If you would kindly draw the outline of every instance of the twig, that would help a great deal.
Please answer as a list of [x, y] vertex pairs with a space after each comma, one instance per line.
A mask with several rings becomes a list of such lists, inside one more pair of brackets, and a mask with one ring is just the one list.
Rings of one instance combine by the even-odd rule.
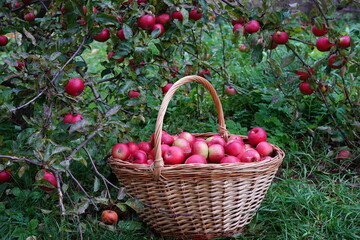
[[67, 158], [67, 160], [71, 160], [79, 150], [83, 147], [94, 137], [98, 134], [98, 132], [103, 130], [103, 126], [102, 126], [98, 128], [87, 137], [86, 140], [76, 147], [73, 151]]
[[337, 123], [335, 118], [334, 117], [331, 112], [330, 107], [324, 95], [321, 90], [319, 92], [326, 107], [333, 122], [334, 122], [335, 126], [339, 131], [342, 136], [349, 146], [351, 146], [355, 147], [351, 142], [340, 128]]
[[65, 215], [66, 214], [66, 210], [63, 203], [63, 194], [61, 190], [61, 188], [60, 181], [61, 181], [59, 173], [56, 170], [55, 175], [57, 182], [57, 188], [59, 199], [59, 203], [61, 210], [61, 215]]
[[298, 39], [290, 37], [288, 38], [291, 40], [301, 42], [307, 44], [307, 45], [316, 46], [315, 44], [308, 42], [307, 42], [303, 40]]
[[316, 6], [319, 10], [326, 23], [326, 26], [329, 27], [329, 23], [327, 18], [324, 12], [323, 11], [323, 10], [319, 4], [317, 0], [313, 0], [313, 2], [314, 2]]
[[306, 63], [294, 49], [287, 43], [285, 45], [294, 53], [297, 58], [301, 61], [304, 66], [309, 67], [311, 67], [307, 64]]
[[88, 198], [94, 207], [97, 212], [99, 210], [97, 206], [90, 195], [89, 195], [80, 183], [72, 173], [70, 170], [66, 169], [66, 173], [68, 173], [73, 180], [78, 185], [81, 190]]
[[[346, 84], [343, 74], [340, 74], [341, 80], [342, 78], [343, 85], [344, 87], [343, 88], [345, 95], [346, 98], [352, 108], [353, 110], [354, 108], [354, 106], [352, 101], [350, 100], [349, 95], [349, 94], [345, 85], [346, 85]], [[355, 111], [353, 111], [353, 114], [357, 121], [359, 121], [359, 119]]]
[[63, 194], [61, 190], [61, 186], [60, 183], [61, 181], [60, 176], [58, 171], [52, 168], [40, 163], [35, 162], [32, 160], [28, 159], [24, 157], [20, 157], [5, 155], [0, 155], [0, 158], [5, 158], [10, 159], [14, 161], [18, 161], [25, 162], [29, 164], [35, 165], [43, 168], [48, 169], [54, 173], [57, 181], [57, 189], [59, 197], [59, 203], [61, 210], [61, 214], [64, 215], [65, 215], [66, 211], [63, 202]]
[[103, 181], [106, 188], [107, 194], [109, 198], [110, 200], [111, 198], [111, 197], [109, 189], [107, 185], [108, 180], [100, 173], [96, 167], [95, 163], [92, 158], [90, 152], [86, 149], [88, 148], [84, 147], [83, 148], [88, 156], [91, 163], [93, 167], [95, 172]]
[[[51, 83], [53, 83], [58, 76], [63, 70], [76, 56], [80, 51], [84, 45], [86, 38], [87, 40], [87, 35], [85, 35], [80, 45], [73, 55], [70, 58], [61, 68], [61, 69], [57, 71], [53, 78], [50, 82]], [[43, 90], [32, 99], [28, 102], [20, 106], [9, 110], [8, 112], [13, 112], [27, 106], [33, 102], [41, 96], [48, 88], [48, 86], [47, 86], [43, 88]]]

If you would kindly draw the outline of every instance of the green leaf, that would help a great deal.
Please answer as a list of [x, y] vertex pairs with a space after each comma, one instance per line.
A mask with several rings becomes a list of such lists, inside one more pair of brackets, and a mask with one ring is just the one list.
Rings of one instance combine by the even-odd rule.
[[71, 126], [69, 130], [70, 135], [71, 134], [75, 132], [83, 132], [87, 130], [87, 126], [91, 125], [90, 124], [90, 122], [88, 120], [84, 119], [79, 121], [78, 121]]
[[128, 231], [134, 231], [141, 230], [142, 226], [142, 223], [137, 221], [120, 221], [118, 222], [118, 226], [121, 230]]
[[130, 198], [131, 199], [129, 199], [124, 203], [127, 205], [138, 213], [143, 211], [144, 210], [144, 206], [139, 200]]
[[295, 60], [295, 55], [293, 54], [291, 54], [286, 56], [281, 60], [281, 64], [280, 67], [283, 68], [287, 67], [289, 65]]
[[94, 190], [92, 191], [97, 192], [99, 190], [100, 186], [100, 180], [96, 177], [95, 176], [94, 185]]
[[36, 219], [31, 219], [28, 224], [28, 228], [30, 228], [32, 230], [36, 230], [39, 224], [38, 220]]
[[258, 63], [262, 61], [263, 56], [262, 51], [263, 51], [263, 47], [259, 44], [257, 44], [254, 49], [251, 55], [251, 60], [254, 62]]
[[128, 25], [124, 24], [123, 27], [124, 35], [126, 40], [128, 40], [132, 38], [133, 34], [132, 30]]

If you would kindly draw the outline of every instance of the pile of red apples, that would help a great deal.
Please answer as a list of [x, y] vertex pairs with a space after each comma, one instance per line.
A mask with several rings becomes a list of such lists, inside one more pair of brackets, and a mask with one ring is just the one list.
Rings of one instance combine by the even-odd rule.
[[[267, 134], [265, 130], [259, 127], [255, 127], [248, 133], [247, 141], [241, 135], [232, 135], [226, 140], [219, 135], [215, 135], [206, 138], [196, 137], [192, 134], [188, 132], [183, 132], [177, 135], [171, 135], [162, 130], [161, 143], [161, 151], [163, 160], [165, 165], [186, 164], [208, 164], [235, 163], [242, 162], [246, 163], [255, 162], [271, 159], [274, 151], [273, 146], [267, 142]], [[149, 142], [141, 142], [137, 144], [133, 142], [123, 143], [119, 143], [113, 146], [112, 151], [112, 157], [135, 164], [144, 164], [151, 165], [154, 161], [155, 157], [154, 138], [154, 133]]]

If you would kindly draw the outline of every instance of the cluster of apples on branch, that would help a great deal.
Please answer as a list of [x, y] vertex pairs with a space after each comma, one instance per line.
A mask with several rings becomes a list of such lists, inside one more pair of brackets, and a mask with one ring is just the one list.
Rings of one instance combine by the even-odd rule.
[[[219, 135], [213, 135], [206, 138], [198, 137], [188, 132], [183, 132], [177, 135], [171, 135], [165, 131], [162, 131], [161, 142], [161, 154], [165, 165], [186, 164], [194, 164], [192, 163], [205, 164], [234, 163], [243, 162], [247, 163], [252, 162], [257, 162], [273, 158], [274, 150], [273, 145], [267, 142], [267, 133], [263, 128], [257, 127], [249, 131], [247, 138], [240, 135], [231, 134], [227, 140], [223, 137]], [[112, 149], [112, 157], [121, 160], [136, 164], [145, 164], [150, 165], [154, 162], [156, 150], [154, 147], [154, 133], [149, 142], [140, 142], [137, 144], [133, 142], [121, 143], [115, 144]]]

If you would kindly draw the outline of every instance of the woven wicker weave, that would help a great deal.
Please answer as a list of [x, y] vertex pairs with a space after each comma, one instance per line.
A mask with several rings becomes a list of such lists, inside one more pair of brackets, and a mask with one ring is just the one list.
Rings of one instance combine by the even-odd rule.
[[187, 76], [177, 81], [166, 94], [161, 105], [158, 115], [155, 132], [155, 144], [156, 154], [154, 164], [150, 167], [146, 165], [134, 164], [110, 157], [108, 161], [113, 171], [120, 183], [130, 195], [141, 201], [145, 206], [140, 216], [147, 224], [164, 237], [171, 237], [183, 239], [209, 239], [222, 236], [229, 236], [242, 231], [245, 226], [250, 222], [263, 199], [272, 180], [285, 155], [279, 147], [273, 145], [275, 153], [273, 158], [259, 162], [247, 163], [205, 164], [184, 164], [164, 166], [161, 156], [161, 139], [163, 119], [169, 102], [177, 89], [185, 83], [195, 81], [204, 85], [212, 96], [217, 109], [219, 122], [218, 133], [198, 133], [193, 135], [201, 137], [207, 137], [218, 134], [227, 138], [230, 134], [226, 129], [222, 107], [215, 90], [209, 82], [200, 76]]

